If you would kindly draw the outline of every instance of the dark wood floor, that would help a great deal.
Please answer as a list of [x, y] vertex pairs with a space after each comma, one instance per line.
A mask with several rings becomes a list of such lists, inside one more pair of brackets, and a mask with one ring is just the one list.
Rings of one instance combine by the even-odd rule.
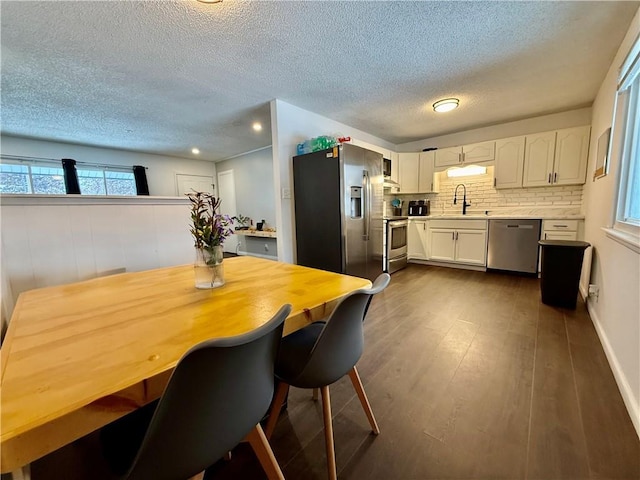
[[[640, 479], [640, 443], [625, 408], [599, 340], [582, 303], [574, 312], [541, 304], [538, 280], [533, 278], [412, 265], [393, 275], [390, 287], [375, 298], [365, 324], [366, 348], [358, 367], [382, 434], [371, 436], [366, 417], [347, 378], [331, 386], [338, 477], [344, 479]], [[291, 389], [288, 411], [281, 415], [271, 444], [287, 479], [326, 479], [326, 462], [320, 402], [312, 401], [310, 391]], [[93, 435], [32, 465], [32, 480], [107, 478]], [[243, 444], [234, 450], [232, 462], [220, 462], [208, 469], [206, 479], [266, 478], [251, 450]]]

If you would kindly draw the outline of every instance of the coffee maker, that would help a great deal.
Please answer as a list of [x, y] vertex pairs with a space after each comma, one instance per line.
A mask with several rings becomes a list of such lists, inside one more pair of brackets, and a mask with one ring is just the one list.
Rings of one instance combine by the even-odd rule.
[[408, 205], [408, 216], [428, 216], [430, 213], [430, 200], [416, 200], [414, 201], [410, 201]]

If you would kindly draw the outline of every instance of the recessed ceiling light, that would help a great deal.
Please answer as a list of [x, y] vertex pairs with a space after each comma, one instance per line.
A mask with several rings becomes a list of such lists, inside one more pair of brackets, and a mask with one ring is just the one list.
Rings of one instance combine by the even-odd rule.
[[196, 155], [200, 154], [200, 150], [197, 148], [192, 148], [191, 152]]
[[458, 107], [459, 103], [459, 99], [455, 98], [449, 98], [443, 99], [438, 101], [433, 104], [434, 111], [441, 113], [450, 111]]
[[253, 130], [257, 132], [262, 131], [262, 125], [259, 123], [257, 122], [252, 125]]

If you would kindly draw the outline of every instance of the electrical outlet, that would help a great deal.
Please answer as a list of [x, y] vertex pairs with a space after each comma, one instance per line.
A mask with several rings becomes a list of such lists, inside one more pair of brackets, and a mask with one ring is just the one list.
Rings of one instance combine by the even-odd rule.
[[290, 199], [291, 197], [291, 192], [290, 188], [282, 188], [282, 199]]
[[597, 302], [597, 300], [599, 295], [599, 288], [597, 285], [593, 284], [589, 284], [588, 289], [588, 296], [591, 297], [595, 298]]

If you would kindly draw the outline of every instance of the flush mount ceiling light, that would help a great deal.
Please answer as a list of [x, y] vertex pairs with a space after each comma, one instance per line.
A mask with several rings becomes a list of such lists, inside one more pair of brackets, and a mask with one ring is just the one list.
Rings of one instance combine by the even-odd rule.
[[197, 0], [201, 3], [213, 4], [214, 3], [220, 3], [223, 1], [221, 0]]
[[192, 148], [191, 152], [196, 155], [200, 154], [200, 150], [197, 148]]
[[447, 170], [447, 177], [459, 177], [466, 176], [481, 175], [486, 174], [487, 168], [482, 166], [474, 165], [470, 165], [465, 167], [453, 167]]
[[253, 124], [252, 127], [254, 131], [258, 132], [262, 131], [262, 125], [259, 123], [257, 122]]
[[433, 104], [434, 111], [441, 113], [450, 111], [458, 107], [459, 103], [459, 99], [455, 98], [449, 98], [443, 99], [438, 101]]

